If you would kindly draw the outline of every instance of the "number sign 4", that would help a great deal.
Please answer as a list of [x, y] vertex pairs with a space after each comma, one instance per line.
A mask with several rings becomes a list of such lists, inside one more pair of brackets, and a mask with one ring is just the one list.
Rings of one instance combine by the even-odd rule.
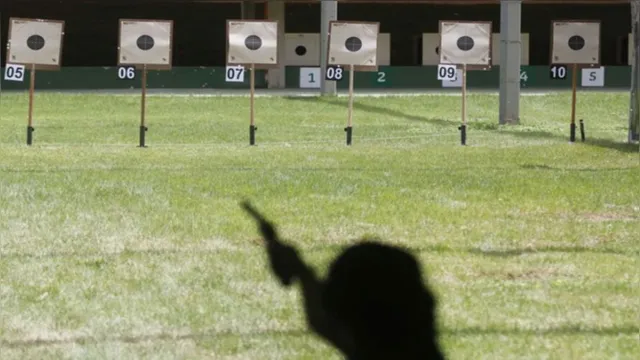
[[225, 73], [225, 81], [228, 82], [244, 82], [245, 73], [245, 69], [242, 65], [238, 65], [236, 66], [226, 66]]
[[122, 67], [118, 67], [118, 78], [121, 80], [131, 80], [135, 79], [136, 74], [135, 69], [135, 67], [131, 66], [120, 66]]
[[5, 70], [4, 79], [10, 81], [16, 81], [20, 82], [24, 81], [25, 71], [25, 65], [6, 64]]
[[438, 64], [437, 74], [437, 78], [438, 80], [442, 80], [455, 81], [457, 76], [457, 70], [455, 65], [444, 64], [440, 64], [439, 66]]

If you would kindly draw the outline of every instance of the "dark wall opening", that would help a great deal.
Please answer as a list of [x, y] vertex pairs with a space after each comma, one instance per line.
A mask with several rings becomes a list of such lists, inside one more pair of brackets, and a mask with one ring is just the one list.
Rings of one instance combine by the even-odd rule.
[[[221, 66], [225, 65], [226, 20], [241, 18], [241, 3], [162, 3], [151, 5], [110, 5], [91, 3], [72, 5], [52, 1], [38, 4], [18, 3], [3, 0], [0, 4], [3, 49], [1, 57], [3, 66], [5, 61], [9, 17], [47, 18], [66, 21], [63, 49], [63, 66], [114, 66], [117, 62], [118, 18], [174, 19], [174, 66]], [[344, 20], [377, 21], [381, 22], [381, 32], [391, 33], [391, 64], [397, 66], [420, 65], [420, 38], [422, 33], [438, 33], [438, 20], [484, 20], [493, 22], [494, 32], [500, 32], [500, 5], [450, 6], [420, 4], [339, 4], [339, 18]], [[522, 31], [530, 33], [530, 65], [545, 65], [549, 63], [550, 22], [555, 19], [602, 19], [601, 54], [603, 66], [625, 65], [627, 61], [627, 35], [631, 31], [630, 8], [628, 4], [608, 5], [523, 5]], [[320, 32], [320, 4], [286, 4], [286, 32]], [[256, 13], [260, 18], [264, 13], [264, 4], [257, 4]]]
[[[450, 6], [422, 4], [412, 4], [397, 5], [375, 4], [340, 4], [338, 10], [339, 20], [376, 21], [380, 22], [380, 32], [391, 33], [391, 64], [397, 66], [421, 65], [421, 57], [415, 55], [420, 48], [421, 33], [438, 33], [440, 20], [459, 20], [492, 21], [494, 32], [500, 32], [500, 5]], [[569, 20], [573, 19], [594, 20], [601, 20], [601, 57], [603, 65], [627, 65], [627, 48], [620, 44], [631, 31], [630, 4], [588, 5], [529, 5], [522, 5], [522, 32], [530, 34], [530, 65], [548, 65], [550, 56], [551, 20]], [[320, 32], [320, 4], [287, 4], [286, 32], [296, 33], [301, 32]]]

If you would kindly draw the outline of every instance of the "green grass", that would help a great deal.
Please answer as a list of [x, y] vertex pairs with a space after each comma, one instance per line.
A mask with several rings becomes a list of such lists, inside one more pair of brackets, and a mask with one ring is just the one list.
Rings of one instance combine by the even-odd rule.
[[0, 108], [0, 359], [98, 358], [121, 359], [339, 359], [338, 354], [306, 330], [297, 292], [281, 288], [269, 272], [254, 224], [241, 211], [237, 202], [246, 197], [278, 223], [282, 232], [321, 272], [342, 247], [367, 234], [414, 249], [438, 298], [441, 342], [450, 359], [635, 359], [640, 352], [640, 166], [637, 146], [626, 145], [628, 94], [579, 93], [577, 117], [585, 119], [588, 142], [568, 144], [569, 93], [522, 97], [520, 126], [497, 127], [498, 96], [472, 93], [469, 98], [469, 147], [459, 146], [459, 96], [356, 98], [353, 147], [345, 147], [346, 99], [256, 98], [257, 147], [248, 146], [248, 98], [149, 97], [147, 149], [138, 149], [139, 97], [40, 93], [35, 98], [34, 146], [25, 147], [27, 95], [4, 94]]

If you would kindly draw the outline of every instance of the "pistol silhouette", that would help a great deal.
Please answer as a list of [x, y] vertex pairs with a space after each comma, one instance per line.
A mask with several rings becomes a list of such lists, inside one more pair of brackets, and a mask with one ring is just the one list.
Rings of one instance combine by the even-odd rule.
[[300, 274], [301, 269], [304, 265], [301, 260], [296, 250], [292, 247], [285, 244], [280, 240], [274, 225], [270, 222], [252, 206], [249, 202], [245, 201], [242, 206], [255, 220], [258, 224], [258, 228], [266, 243], [268, 255], [269, 255], [271, 266], [275, 274], [284, 286], [290, 286]]

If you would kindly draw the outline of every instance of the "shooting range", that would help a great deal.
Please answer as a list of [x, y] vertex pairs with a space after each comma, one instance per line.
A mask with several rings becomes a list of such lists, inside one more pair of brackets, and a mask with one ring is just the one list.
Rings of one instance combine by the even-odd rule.
[[[461, 144], [466, 146], [467, 130], [467, 70], [488, 70], [491, 66], [491, 22], [468, 22], [440, 21], [440, 65], [438, 71], [438, 80], [455, 80], [460, 79], [462, 90], [461, 117], [462, 123], [459, 128], [461, 136]], [[452, 71], [452, 66], [456, 66], [456, 72]]]
[[120, 33], [118, 49], [118, 64], [121, 66], [133, 66], [142, 71], [141, 82], [141, 104], [139, 138], [139, 148], [146, 148], [145, 136], [148, 130], [146, 119], [146, 104], [147, 82], [148, 70], [154, 70], [158, 71], [171, 69], [173, 28], [173, 21], [169, 20], [151, 20], [129, 19], [120, 19]]
[[45, 359], [319, 359], [411, 360], [416, 359], [519, 359], [598, 360], [638, 358], [640, 186], [640, 0], [0, 0], [0, 127], [0, 360]]
[[[583, 74], [583, 84], [584, 82], [584, 67], [593, 67], [599, 65], [600, 61], [600, 21], [554, 21], [552, 24], [552, 42], [551, 61], [552, 67], [551, 69], [553, 77], [557, 71], [557, 76], [561, 77], [560, 71], [566, 72], [566, 68], [557, 67], [559, 64], [571, 66], [571, 81], [572, 85], [571, 100], [570, 142], [575, 142], [576, 136], [576, 101], [578, 70], [582, 68]], [[595, 78], [603, 79], [603, 69], [598, 69], [599, 77], [594, 70], [590, 76], [587, 72], [587, 78], [592, 76]], [[585, 141], [584, 121], [580, 120], [582, 142]]]
[[257, 68], [270, 68], [278, 65], [278, 23], [273, 21], [250, 21], [228, 20], [227, 25], [227, 66], [248, 66], [250, 79], [250, 131], [249, 133], [250, 145], [255, 145], [255, 133], [257, 129], [255, 125], [255, 73]]
[[366, 71], [377, 71], [377, 42], [379, 30], [379, 23], [375, 22], [346, 22], [332, 21], [330, 24], [329, 38], [328, 61], [328, 66], [346, 66], [349, 70], [348, 116], [346, 130], [346, 145], [352, 145], [352, 128], [354, 85], [355, 70]]
[[25, 68], [29, 70], [30, 75], [27, 136], [27, 145], [32, 145], [34, 128], [33, 123], [33, 113], [36, 70], [47, 70], [52, 71], [59, 70], [62, 56], [62, 41], [64, 33], [64, 21], [20, 18], [10, 18], [9, 29], [9, 40], [7, 46], [7, 65], [5, 73], [5, 78], [12, 81], [23, 81], [25, 74]]

